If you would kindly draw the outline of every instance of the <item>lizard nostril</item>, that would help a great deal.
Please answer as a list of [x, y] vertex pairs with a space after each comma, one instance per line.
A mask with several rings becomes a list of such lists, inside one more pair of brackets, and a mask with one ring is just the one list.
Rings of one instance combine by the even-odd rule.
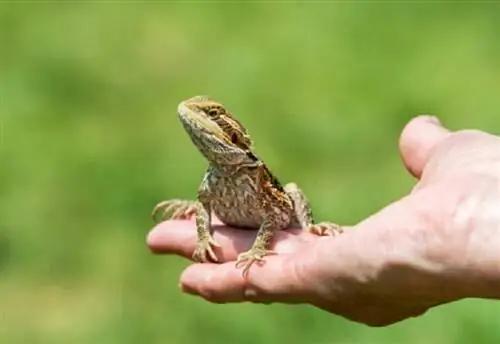
[[236, 133], [232, 133], [231, 136], [231, 142], [235, 144], [238, 142], [238, 137]]

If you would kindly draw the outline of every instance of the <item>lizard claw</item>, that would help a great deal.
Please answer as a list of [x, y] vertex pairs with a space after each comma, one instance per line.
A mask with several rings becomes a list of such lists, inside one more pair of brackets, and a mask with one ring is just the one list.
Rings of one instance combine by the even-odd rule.
[[337, 224], [329, 222], [321, 222], [316, 224], [312, 224], [308, 226], [307, 231], [315, 235], [322, 236], [336, 236], [344, 232], [341, 226]]
[[219, 247], [217, 248], [223, 247], [214, 240], [216, 239], [212, 239], [214, 238], [210, 236], [208, 240], [211, 245], [215, 247]]
[[211, 236], [206, 239], [198, 241], [196, 247], [192, 256], [192, 259], [196, 262], [201, 263], [205, 263], [210, 261], [207, 257], [207, 253], [210, 259], [215, 262], [218, 262], [218, 258], [213, 249], [214, 246], [218, 248], [222, 245], [218, 244]]
[[[160, 218], [161, 220], [172, 219], [185, 219], [187, 220], [192, 218], [192, 216], [196, 214], [197, 207], [195, 201], [175, 199], [159, 202], [154, 208], [151, 217], [155, 220], [157, 213], [161, 210], [163, 210]], [[167, 215], [171, 213], [170, 217]]]
[[240, 254], [239, 254], [235, 265], [237, 269], [243, 266], [242, 274], [244, 278], [247, 275], [250, 268], [254, 263], [263, 263], [265, 259], [264, 259], [266, 255], [276, 254], [275, 251], [258, 248], [253, 248], [248, 251]]

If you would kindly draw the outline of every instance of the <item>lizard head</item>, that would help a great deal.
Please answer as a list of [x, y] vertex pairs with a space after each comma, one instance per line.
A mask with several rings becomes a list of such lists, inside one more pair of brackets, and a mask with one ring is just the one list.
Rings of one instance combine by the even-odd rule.
[[256, 159], [252, 152], [252, 141], [245, 128], [223, 105], [207, 96], [196, 96], [180, 103], [178, 107], [178, 115], [185, 129], [198, 149], [212, 162], [222, 165], [233, 164], [247, 160], [255, 160]]

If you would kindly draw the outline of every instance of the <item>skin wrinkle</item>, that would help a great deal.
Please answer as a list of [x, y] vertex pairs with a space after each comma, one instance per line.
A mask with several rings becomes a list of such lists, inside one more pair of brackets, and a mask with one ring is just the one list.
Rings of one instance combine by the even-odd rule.
[[[321, 261], [321, 247], [331, 246], [331, 240], [325, 241], [323, 242], [319, 242], [313, 245], [310, 245], [305, 255], [304, 259], [300, 260], [298, 264], [294, 264], [293, 260], [287, 261], [287, 265], [291, 270], [294, 277], [293, 279], [300, 286], [298, 295], [299, 299], [312, 304], [319, 304], [322, 298], [315, 297], [318, 295], [327, 295], [319, 291], [318, 284], [303, 282], [315, 278], [311, 276], [321, 276], [317, 268], [320, 264], [317, 263]], [[335, 295], [335, 288], [330, 283], [329, 289], [332, 294]], [[318, 277], [317, 280], [321, 280]]]
[[447, 232], [445, 235], [449, 238], [461, 239], [461, 241], [453, 241], [457, 244], [454, 247], [457, 251], [454, 256], [466, 257], [467, 247], [471, 244], [470, 237], [476, 233], [481, 233], [482, 226], [477, 223], [479, 219], [482, 207], [487, 196], [491, 189], [489, 181], [484, 180], [484, 178], [478, 178], [476, 183], [474, 185], [474, 193], [470, 193], [466, 190], [461, 193], [460, 198], [453, 210], [453, 212], [448, 218], [450, 219], [448, 224], [445, 228]]
[[[414, 208], [410, 203], [415, 203], [413, 198], [406, 198], [399, 203], [406, 206], [402, 206], [400, 211], [392, 209], [392, 212], [399, 212], [399, 216], [406, 220], [403, 222], [410, 224], [408, 228], [387, 227], [377, 232], [376, 241], [372, 239], [374, 242], [373, 246], [383, 250], [384, 254], [375, 256], [379, 259], [378, 266], [383, 268], [384, 263], [389, 266], [404, 266], [415, 262], [417, 258], [422, 257], [422, 248], [428, 247], [429, 231], [422, 229], [436, 227], [428, 214], [429, 209], [423, 209], [419, 211], [418, 207]], [[406, 235], [402, 236], [398, 235], [399, 231], [406, 231]], [[427, 204], [425, 203], [418, 203], [419, 207]], [[417, 210], [407, 211], [410, 209], [415, 209]]]
[[[466, 296], [473, 290], [479, 290], [474, 286], [456, 274], [467, 269], [466, 262], [472, 263], [473, 257], [479, 257], [485, 253], [471, 252], [470, 247], [480, 247], [487, 243], [490, 247], [491, 241], [487, 238], [482, 237], [474, 243], [471, 236], [476, 236], [480, 233], [477, 218], [481, 219], [480, 212], [484, 209], [484, 205], [490, 202], [487, 198], [492, 192], [498, 196], [498, 191], [491, 187], [491, 177], [484, 181], [484, 176], [478, 179], [477, 183], [473, 185], [474, 190], [462, 189], [457, 194], [452, 191], [455, 185], [469, 185], [470, 175], [465, 178], [459, 176], [460, 178], [449, 179], [444, 186], [451, 185], [442, 192], [447, 196], [448, 202], [441, 202], [448, 207], [439, 209], [438, 214], [446, 214], [439, 218], [451, 219], [436, 228], [434, 233], [433, 244], [423, 246], [428, 247], [427, 254], [423, 256], [428, 259], [430, 263], [436, 264], [435, 268], [427, 267], [429, 272], [434, 271], [434, 275], [449, 278], [449, 283], [456, 286], [451, 290], [442, 290], [438, 293], [443, 296], [447, 295], [451, 299]], [[470, 269], [471, 275], [478, 274], [480, 266], [484, 266], [484, 262], [478, 262], [477, 267]], [[468, 280], [480, 280], [481, 278], [470, 278]], [[472, 198], [468, 195], [479, 195]], [[427, 187], [428, 192], [434, 191]]]
[[[465, 267], [477, 274], [497, 274], [500, 268], [497, 256], [497, 248], [500, 244], [498, 237], [500, 230], [500, 180], [493, 177], [481, 183], [481, 197], [470, 198], [458, 207], [455, 222], [462, 220], [464, 228], [467, 225], [477, 230], [469, 231], [464, 252], [464, 261], [469, 262], [469, 266]], [[481, 250], [483, 259], [479, 259], [480, 255], [476, 251]], [[492, 244], [496, 241], [498, 245]]]
[[416, 287], [421, 284], [421, 278], [414, 271], [428, 271], [434, 267], [429, 265], [429, 262], [422, 258], [421, 246], [416, 244], [414, 240], [414, 233], [421, 234], [420, 230], [412, 230], [408, 231], [408, 235], [403, 237], [394, 235], [394, 231], [399, 231], [402, 229], [388, 229], [385, 236], [379, 238], [379, 242], [374, 245], [380, 245], [379, 250], [384, 251], [378, 265], [371, 268], [371, 271], [377, 272], [373, 275], [372, 279], [365, 282], [371, 284], [373, 288], [363, 291], [368, 295], [385, 295], [388, 301], [394, 302], [396, 298], [392, 295], [393, 291], [388, 293], [384, 286], [390, 279], [394, 285], [399, 284], [401, 280], [409, 281], [413, 281], [412, 283], [416, 291], [424, 286]]
[[[358, 241], [359, 236], [346, 236], [337, 238], [337, 242], [326, 243], [320, 246], [315, 251], [313, 255], [312, 251], [307, 257], [315, 257], [319, 260], [327, 258], [334, 260], [323, 264], [309, 264], [313, 267], [317, 266], [314, 272], [309, 271], [310, 276], [316, 276], [317, 283], [315, 287], [317, 293], [332, 303], [358, 291], [358, 283], [366, 284], [376, 276], [372, 274], [377, 268], [381, 261], [377, 255], [373, 255], [370, 248], [368, 248]], [[332, 265], [337, 272], [335, 280], [326, 280], [322, 277], [327, 272], [323, 270]], [[327, 253], [332, 251], [336, 252], [333, 257]], [[376, 247], [378, 239], [371, 240]], [[354, 277], [352, 271], [357, 271]], [[353, 255], [358, 258], [353, 259]], [[368, 259], [363, 259], [367, 257], [371, 257]]]
[[413, 225], [408, 229], [408, 238], [419, 251], [417, 255], [429, 262], [436, 264], [441, 264], [447, 252], [446, 248], [448, 244], [448, 237], [442, 233], [443, 228], [443, 224], [435, 214], [438, 213], [444, 213], [448, 210], [443, 207], [443, 203], [434, 201], [432, 197], [436, 192], [435, 187], [433, 190], [427, 189], [423, 190], [408, 202], [412, 203], [409, 207], [414, 210], [414, 218], [407, 221]]
[[[314, 287], [315, 291], [323, 297], [333, 302], [337, 299], [345, 296], [355, 291], [358, 281], [366, 282], [374, 276], [369, 276], [376, 261], [371, 259], [362, 259], [371, 255], [370, 249], [358, 242], [359, 236], [347, 236], [336, 238], [336, 242], [331, 242], [318, 245], [314, 251], [308, 252], [305, 258], [311, 262], [309, 271], [305, 272], [315, 280], [319, 281]], [[326, 270], [332, 265], [337, 272], [334, 280], [325, 280]], [[324, 264], [318, 264], [310, 260], [314, 258], [318, 261], [328, 259]], [[352, 271], [356, 271], [356, 281], [353, 280]], [[352, 259], [354, 249], [356, 252], [354, 255], [357, 259]], [[333, 250], [336, 255], [329, 255]], [[367, 261], [371, 263], [366, 264]]]
[[[422, 199], [422, 207], [426, 205], [435, 211], [435, 214], [427, 213], [430, 219], [444, 219], [443, 222], [428, 222], [426, 225], [433, 229], [434, 245], [425, 245], [430, 248], [427, 252], [426, 258], [434, 261], [441, 262], [445, 265], [449, 265], [451, 257], [463, 257], [464, 247], [468, 233], [461, 233], [464, 231], [472, 231], [472, 227], [469, 222], [472, 217], [472, 213], [468, 213], [464, 219], [462, 225], [455, 224], [453, 219], [457, 217], [457, 211], [465, 202], [469, 202], [470, 195], [477, 191], [475, 184], [468, 189], [466, 181], [470, 179], [462, 180], [449, 180], [444, 184], [442, 183], [435, 186], [428, 186], [423, 192], [430, 195], [441, 194], [446, 195], [446, 201], [441, 200], [437, 204], [431, 200]], [[458, 184], [463, 187], [457, 188]]]

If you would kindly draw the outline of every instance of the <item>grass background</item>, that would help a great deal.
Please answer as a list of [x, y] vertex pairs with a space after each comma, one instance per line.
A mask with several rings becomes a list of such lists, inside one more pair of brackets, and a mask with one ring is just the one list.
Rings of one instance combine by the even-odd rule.
[[74, 2], [1, 2], [0, 7], [0, 343], [217, 343], [238, 341], [244, 343], [469, 343], [475, 340], [496, 343], [500, 340], [500, 310], [494, 301], [467, 300], [430, 311], [427, 315], [386, 328], [372, 329], [305, 306], [214, 305], [180, 293], [177, 278], [188, 262], [176, 257], [154, 257], [145, 246], [145, 237], [152, 224], [149, 214], [156, 201], [170, 197], [193, 197], [206, 165], [182, 129], [175, 112], [178, 102], [197, 94], [208, 94], [224, 102], [247, 126], [255, 140], [257, 150], [283, 182], [296, 180], [309, 195], [318, 218], [353, 224], [409, 191], [414, 182], [400, 163], [397, 146], [399, 133], [410, 118], [421, 113], [435, 113], [451, 129], [476, 128], [499, 134], [500, 76], [500, 7], [496, 4], [325, 2], [146, 3]]

